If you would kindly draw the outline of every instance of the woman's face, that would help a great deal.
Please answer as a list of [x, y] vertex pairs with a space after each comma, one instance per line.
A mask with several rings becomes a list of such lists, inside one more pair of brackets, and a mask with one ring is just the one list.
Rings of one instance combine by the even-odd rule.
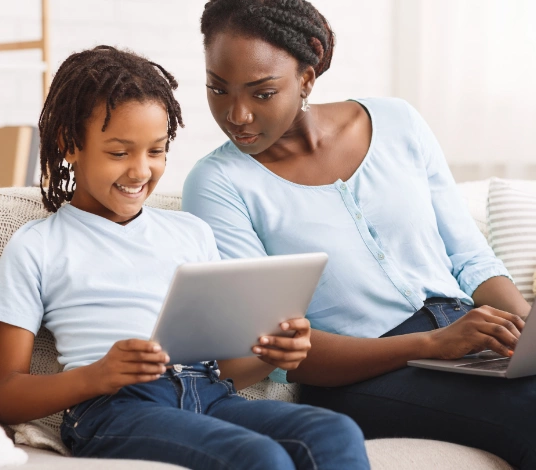
[[258, 154], [269, 148], [285, 134], [290, 133], [304, 115], [301, 110], [302, 96], [309, 95], [314, 79], [314, 72], [310, 66], [303, 74], [298, 75], [298, 61], [284, 50], [276, 47], [260, 39], [225, 33], [216, 34], [206, 51], [207, 96], [212, 115], [222, 130], [242, 152], [253, 155]]

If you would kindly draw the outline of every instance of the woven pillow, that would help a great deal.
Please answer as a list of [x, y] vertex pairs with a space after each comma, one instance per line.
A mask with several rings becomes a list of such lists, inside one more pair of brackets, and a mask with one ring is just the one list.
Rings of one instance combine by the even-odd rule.
[[496, 255], [502, 260], [525, 299], [530, 303], [534, 302], [535, 295], [533, 289], [533, 277], [536, 270], [536, 182], [518, 182], [493, 178], [490, 183], [488, 198], [488, 241]]
[[[0, 188], [0, 255], [2, 254], [4, 247], [15, 231], [31, 220], [48, 217], [50, 214], [45, 210], [41, 201], [41, 196], [39, 188]], [[60, 372], [62, 367], [57, 360], [58, 354], [52, 334], [42, 326], [35, 339], [31, 363], [31, 374], [46, 375]], [[238, 392], [247, 399], [276, 399], [297, 402], [298, 386], [294, 384], [290, 385], [280, 384], [267, 380], [265, 380]], [[169, 210], [181, 210], [181, 198], [176, 196], [153, 194], [146, 200], [146, 205]], [[58, 437], [63, 415], [61, 412], [36, 421], [53, 431]]]

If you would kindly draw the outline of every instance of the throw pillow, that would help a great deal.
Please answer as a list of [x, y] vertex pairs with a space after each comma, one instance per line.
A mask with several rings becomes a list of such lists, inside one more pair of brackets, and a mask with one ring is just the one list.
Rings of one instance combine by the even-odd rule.
[[502, 260], [523, 296], [530, 303], [534, 302], [535, 295], [533, 291], [533, 277], [536, 270], [536, 186], [534, 193], [527, 191], [531, 182], [525, 182], [523, 189], [511, 181], [493, 178], [490, 183], [488, 198], [488, 240], [490, 245], [498, 258]]

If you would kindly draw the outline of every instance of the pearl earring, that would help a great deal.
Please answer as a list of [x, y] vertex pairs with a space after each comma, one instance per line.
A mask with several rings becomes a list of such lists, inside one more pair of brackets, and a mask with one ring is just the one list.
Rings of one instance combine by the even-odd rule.
[[306, 96], [302, 101], [302, 105], [301, 109], [303, 112], [307, 112], [310, 108], [310, 106], [308, 102], [308, 97]]

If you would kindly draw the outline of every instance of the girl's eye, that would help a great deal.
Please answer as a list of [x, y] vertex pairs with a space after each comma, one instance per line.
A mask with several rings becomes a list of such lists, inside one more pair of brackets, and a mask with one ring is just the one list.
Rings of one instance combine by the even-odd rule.
[[210, 85], [206, 85], [207, 88], [211, 90], [212, 93], [219, 96], [225, 94], [225, 91], [216, 87]]
[[111, 152], [109, 153], [115, 157], [118, 157], [119, 158], [124, 156], [128, 154], [125, 152]]
[[258, 93], [254, 96], [262, 100], [267, 100], [277, 93], [278, 92], [273, 91], [269, 91], [271, 92]]
[[150, 150], [150, 154], [154, 156], [158, 156], [164, 154], [165, 152], [165, 150], [161, 149]]

